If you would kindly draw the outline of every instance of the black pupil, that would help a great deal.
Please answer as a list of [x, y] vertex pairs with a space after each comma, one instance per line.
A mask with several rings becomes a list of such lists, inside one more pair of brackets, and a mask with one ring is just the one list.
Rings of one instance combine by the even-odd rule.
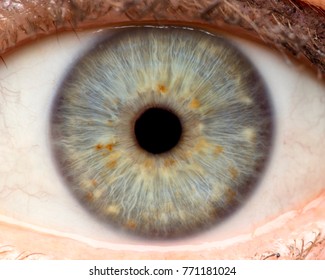
[[165, 109], [159, 108], [150, 108], [140, 115], [140, 117], [136, 120], [134, 130], [137, 141], [140, 146], [145, 150], [150, 153], [154, 154], [158, 154], [166, 152], [170, 150], [177, 145], [180, 139], [182, 131], [182, 126], [180, 121], [178, 117], [173, 113]]

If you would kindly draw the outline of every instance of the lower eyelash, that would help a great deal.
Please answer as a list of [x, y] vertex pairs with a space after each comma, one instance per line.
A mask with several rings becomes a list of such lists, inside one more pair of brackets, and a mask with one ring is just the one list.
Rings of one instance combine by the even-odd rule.
[[[87, 209], [111, 225], [146, 238], [176, 238], [193, 234], [218, 224], [245, 202], [257, 184], [267, 161], [272, 141], [272, 110], [262, 79], [247, 59], [228, 42], [218, 37], [198, 31], [175, 28], [134, 28], [121, 32], [101, 43], [79, 60], [71, 70], [59, 91], [52, 113], [52, 141], [54, 154], [60, 174], [65, 180], [67, 185]], [[174, 147], [162, 152], [151, 152], [140, 146], [135, 131], [135, 125], [139, 117], [153, 108], [173, 114], [181, 123], [181, 135]]]

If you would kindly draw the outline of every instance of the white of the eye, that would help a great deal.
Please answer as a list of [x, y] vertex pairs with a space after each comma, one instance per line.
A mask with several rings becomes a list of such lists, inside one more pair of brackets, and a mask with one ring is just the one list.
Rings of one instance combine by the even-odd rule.
[[[99, 35], [94, 32], [82, 32], [77, 37], [72, 34], [64, 34], [52, 37], [19, 49], [12, 55], [4, 57], [7, 67], [0, 68], [0, 156], [0, 214], [15, 218], [25, 222], [55, 229], [110, 241], [124, 241], [131, 242], [130, 238], [117, 234], [97, 221], [80, 206], [67, 190], [56, 171], [51, 158], [49, 142], [47, 135], [50, 109], [57, 86], [77, 56], [93, 43]], [[264, 77], [272, 95], [277, 125], [274, 147], [270, 163], [258, 188], [249, 201], [230, 218], [217, 228], [191, 239], [191, 242], [199, 242], [203, 240], [216, 240], [242, 232], [249, 232], [258, 224], [296, 206], [314, 196], [324, 187], [325, 175], [321, 174], [324, 168], [325, 146], [322, 141], [325, 137], [325, 126], [324, 85], [310, 74], [296, 66], [287, 65], [279, 54], [262, 47], [237, 38], [231, 38], [237, 46], [241, 48], [255, 64]]]

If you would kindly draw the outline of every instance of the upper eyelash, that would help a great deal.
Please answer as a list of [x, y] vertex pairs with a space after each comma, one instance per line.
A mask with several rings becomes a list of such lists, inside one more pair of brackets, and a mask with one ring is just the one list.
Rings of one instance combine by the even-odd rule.
[[[274, 45], [280, 52], [287, 52], [296, 57], [304, 56], [314, 65], [320, 75], [325, 74], [325, 36], [321, 35], [325, 33], [325, 14], [322, 9], [307, 4], [284, 0], [278, 1], [276, 5], [271, 1], [255, 0], [249, 2], [236, 0], [218, 0], [209, 5], [206, 1], [181, 0], [174, 4], [168, 1], [160, 1], [154, 0], [150, 2], [126, 0], [114, 1], [106, 1], [102, 0], [73, 2], [67, 1], [63, 7], [40, 0], [38, 3], [23, 0], [18, 8], [11, 4], [4, 6], [0, 12], [1, 23], [0, 36], [0, 55], [12, 49], [17, 45], [41, 35], [50, 34], [62, 30], [71, 30], [93, 26], [95, 21], [101, 17], [102, 21], [99, 26], [116, 25], [121, 25], [121, 23], [130, 23], [138, 24], [142, 21], [148, 21], [166, 24], [166, 21], [175, 21], [186, 22], [192, 24], [204, 24], [207, 28], [210, 24], [214, 27], [223, 26], [234, 27], [238, 26], [248, 31], [266, 43]], [[26, 9], [25, 5], [29, 5], [31, 15], [21, 10]], [[315, 18], [320, 19], [315, 22]]]

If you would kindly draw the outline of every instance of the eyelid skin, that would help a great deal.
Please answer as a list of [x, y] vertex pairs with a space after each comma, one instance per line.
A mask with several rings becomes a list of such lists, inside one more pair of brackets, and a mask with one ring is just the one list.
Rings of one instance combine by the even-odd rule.
[[324, 9], [325, 9], [325, 2], [322, 0], [305, 0], [304, 2], [308, 3], [321, 8]]
[[1, 239], [6, 240], [6, 244], [0, 243], [0, 259], [62, 259], [62, 255], [66, 259], [107, 259], [129, 259], [157, 259], [161, 260], [174, 259], [244, 259], [267, 260], [278, 259], [297, 260], [302, 259], [325, 260], [325, 252], [324, 243], [325, 237], [323, 229], [325, 225], [321, 222], [309, 222], [313, 221], [321, 221], [325, 210], [325, 192], [318, 196], [319, 198], [308, 203], [304, 207], [288, 212], [265, 225], [259, 227], [252, 233], [244, 234], [233, 239], [224, 240], [220, 243], [213, 244], [209, 243], [198, 247], [194, 246], [180, 247], [132, 247], [132, 245], [119, 245], [118, 249], [113, 243], [101, 242], [84, 238], [79, 238], [75, 235], [64, 235], [57, 232], [45, 231], [39, 228], [29, 228], [24, 225], [13, 225], [14, 221], [0, 224]]
[[[110, 1], [99, 0], [87, 1], [76, 0], [70, 1], [21, 0], [12, 2], [4, 2], [0, 11], [0, 55], [8, 51], [18, 45], [43, 35], [65, 30], [73, 30], [94, 27], [115, 26], [129, 24], [150, 23], [161, 24], [174, 23], [186, 23], [197, 26], [201, 24], [208, 29], [209, 25], [221, 28], [239, 28], [246, 31], [250, 35], [259, 38], [267, 44], [272, 45], [283, 52], [288, 52], [299, 58], [304, 57], [317, 68], [320, 76], [325, 73], [325, 25], [325, 13], [321, 8], [307, 4], [306, 2], [289, 0], [272, 1], [256, 0], [237, 0], [201, 1], [187, 0], [159, 1], [155, 0], [147, 1], [134, 1], [130, 0]], [[320, 1], [308, 0], [319, 5]]]

